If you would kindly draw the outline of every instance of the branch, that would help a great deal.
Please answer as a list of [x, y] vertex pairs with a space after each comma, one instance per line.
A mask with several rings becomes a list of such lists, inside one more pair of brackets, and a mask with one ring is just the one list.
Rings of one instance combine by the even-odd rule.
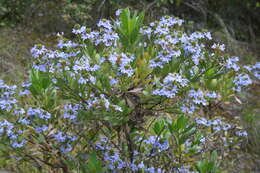
[[158, 2], [158, 0], [154, 0], [154, 1], [150, 3], [144, 8], [144, 12], [148, 11], [148, 10]]

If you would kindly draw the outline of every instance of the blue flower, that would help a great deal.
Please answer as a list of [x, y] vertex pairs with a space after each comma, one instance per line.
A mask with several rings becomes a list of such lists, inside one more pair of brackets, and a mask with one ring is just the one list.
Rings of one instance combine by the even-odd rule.
[[27, 109], [27, 113], [32, 119], [35, 115], [36, 116], [42, 119], [47, 120], [51, 118], [51, 114], [39, 108], [33, 108], [29, 107], [28, 111]]
[[26, 125], [30, 124], [30, 120], [29, 120], [25, 118], [21, 118], [17, 121], [20, 123]]
[[136, 58], [133, 56], [128, 57], [126, 54], [122, 53], [121, 55], [120, 62], [118, 70], [119, 70], [120, 74], [125, 74], [129, 77], [133, 75], [134, 74], [134, 70], [132, 68], [130, 63]]
[[73, 28], [72, 33], [77, 34], [82, 34], [86, 32], [86, 28], [87, 27], [83, 26], [82, 27], [78, 29], [74, 29]]
[[60, 147], [60, 151], [63, 153], [66, 153], [71, 151], [72, 149], [72, 148], [71, 144], [65, 143], [67, 144], [65, 144]]
[[62, 135], [64, 134], [60, 131], [58, 132], [57, 133], [53, 135], [57, 142], [62, 143], [66, 141], [67, 137], [66, 135]]
[[119, 16], [121, 14], [122, 10], [118, 9], [115, 14], [117, 16]]
[[240, 90], [241, 92], [241, 87], [246, 86], [247, 86], [253, 83], [248, 74], [239, 74], [238, 77], [237, 75], [233, 81], [235, 85], [235, 86], [234, 90], [239, 92]]
[[112, 26], [110, 21], [105, 19], [103, 19], [99, 21], [97, 25], [98, 27], [102, 27], [109, 31], [113, 30], [112, 29]]
[[137, 171], [138, 170], [138, 166], [136, 165], [137, 164], [131, 163], [130, 167], [132, 171]]
[[18, 108], [20, 109], [15, 109], [14, 112], [15, 115], [21, 115], [25, 114], [25, 110], [22, 108]]
[[111, 79], [110, 81], [110, 85], [116, 85], [118, 82], [118, 80], [116, 79]]
[[31, 53], [34, 58], [37, 58], [41, 56], [42, 55], [47, 52], [47, 48], [46, 50], [45, 46], [41, 45], [43, 46], [39, 46], [35, 45], [31, 50]]
[[141, 169], [145, 168], [145, 166], [143, 162], [142, 160], [142, 162], [138, 164], [138, 168]]
[[36, 127], [35, 130], [37, 133], [41, 133], [47, 131], [48, 130], [48, 126], [47, 125], [43, 125], [43, 126]]
[[207, 97], [212, 98], [218, 98], [218, 96], [216, 92], [210, 92], [206, 94]]
[[240, 67], [235, 63], [239, 61], [239, 58], [237, 57], [232, 57], [228, 59], [227, 60], [226, 67], [229, 69], [234, 69], [234, 71], [237, 71], [235, 72], [239, 71]]
[[26, 141], [24, 140], [20, 141], [22, 142], [13, 141], [11, 144], [12, 147], [15, 148], [19, 148], [23, 147], [26, 143]]
[[171, 83], [175, 82], [181, 86], [182, 87], [187, 86], [188, 82], [188, 80], [184, 78], [180, 75], [176, 73], [170, 73], [164, 78], [163, 83], [166, 84], [173, 84]]
[[191, 114], [194, 113], [196, 107], [192, 104], [188, 106], [187, 106], [184, 104], [180, 107], [182, 112], [185, 113]]
[[201, 104], [205, 106], [206, 104], [207, 106], [207, 102], [205, 98], [204, 99], [204, 94], [202, 90], [198, 89], [197, 91], [193, 89], [189, 91], [189, 97], [191, 97], [193, 102], [196, 104]]
[[195, 122], [200, 125], [209, 126], [212, 124], [209, 122], [208, 121], [206, 118], [202, 117], [198, 118], [195, 118]]
[[27, 89], [24, 90], [19, 92], [20, 97], [21, 96], [25, 95], [29, 95], [30, 93], [31, 92]]
[[224, 44], [214, 43], [211, 48], [213, 49], [217, 49], [223, 51], [225, 50], [225, 45]]
[[64, 112], [63, 117], [66, 119], [73, 120], [71, 121], [76, 121], [77, 119], [77, 115], [79, 110], [82, 109], [81, 105], [77, 104], [68, 104], [64, 106]]
[[59, 40], [59, 44], [58, 42], [57, 47], [62, 49], [63, 48], [74, 48], [78, 46], [78, 44], [71, 41], [70, 40], [66, 42], [63, 41], [65, 40]]
[[155, 173], [155, 168], [153, 167], [149, 167], [151, 168], [146, 168], [146, 171], [150, 173]]
[[260, 80], [260, 71], [254, 71], [253, 74], [256, 78]]
[[245, 131], [237, 131], [234, 133], [238, 136], [242, 136], [240, 137], [244, 136], [248, 136], [248, 133]]

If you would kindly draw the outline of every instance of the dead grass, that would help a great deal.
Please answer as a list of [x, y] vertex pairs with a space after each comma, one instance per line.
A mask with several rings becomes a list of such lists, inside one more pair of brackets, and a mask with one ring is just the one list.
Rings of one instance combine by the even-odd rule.
[[49, 36], [41, 35], [38, 33], [30, 31], [30, 32], [25, 29], [27, 28], [12, 29], [14, 28], [2, 28], [0, 31], [0, 78], [3, 79], [14, 82], [15, 81], [20, 81], [27, 77], [28, 75], [27, 71], [31, 64], [32, 60], [30, 52], [31, 47], [35, 44], [42, 44], [53, 45], [54, 39], [55, 38], [54, 34]]

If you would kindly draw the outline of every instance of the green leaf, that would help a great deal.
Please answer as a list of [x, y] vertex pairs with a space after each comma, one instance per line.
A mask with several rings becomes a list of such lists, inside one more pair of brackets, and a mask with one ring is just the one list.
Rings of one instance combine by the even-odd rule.
[[51, 78], [48, 72], [43, 72], [36, 70], [31, 70], [30, 75], [31, 86], [29, 88], [31, 92], [34, 96], [39, 95], [41, 95], [46, 89], [50, 87], [52, 82], [51, 79]]
[[120, 21], [120, 24], [118, 28], [117, 27], [117, 32], [121, 41], [123, 44], [124, 49], [128, 49], [130, 50], [135, 47], [140, 37], [140, 29], [143, 23], [144, 13], [140, 13], [139, 16], [136, 12], [132, 15], [129, 9], [128, 8], [123, 10], [122, 11], [119, 17]]
[[216, 161], [218, 156], [217, 157], [217, 152], [215, 151], [214, 150], [211, 154], [211, 159], [212, 161]]
[[216, 73], [216, 72], [215, 68], [210, 68], [209, 70], [205, 72], [205, 77], [208, 78], [212, 78]]
[[94, 152], [90, 154], [89, 159], [87, 165], [88, 171], [92, 173], [100, 173], [104, 172], [104, 170], [101, 163], [97, 158], [97, 156], [95, 152]]
[[184, 129], [184, 128], [186, 125], [188, 121], [189, 120], [185, 118], [183, 114], [182, 116], [180, 116], [177, 120], [177, 128], [178, 130], [183, 129]]
[[161, 126], [159, 122], [156, 122], [154, 125], [153, 129], [156, 134], [159, 135], [159, 134], [161, 130]]

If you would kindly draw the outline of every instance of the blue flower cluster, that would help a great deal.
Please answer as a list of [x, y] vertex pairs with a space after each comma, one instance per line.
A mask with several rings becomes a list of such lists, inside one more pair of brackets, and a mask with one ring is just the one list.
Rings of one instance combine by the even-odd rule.
[[205, 106], [207, 105], [207, 100], [205, 99], [203, 91], [199, 89], [197, 91], [192, 89], [192, 90], [189, 91], [189, 97], [192, 98], [193, 103], [197, 104], [201, 104]]
[[58, 132], [52, 135], [56, 141], [57, 142], [61, 145], [60, 147], [60, 151], [64, 153], [70, 152], [72, 150], [72, 146], [71, 143], [75, 141], [77, 138], [76, 136], [72, 136], [64, 133], [62, 131], [58, 131]]
[[16, 100], [15, 96], [17, 86], [16, 85], [10, 86], [6, 85], [3, 80], [0, 80], [0, 94], [1, 92], [0, 99], [0, 110], [10, 111], [14, 107], [17, 102], [17, 98]]
[[235, 85], [234, 90], [238, 92], [242, 91], [241, 90], [241, 87], [247, 86], [253, 83], [251, 79], [248, 74], [239, 74], [238, 77], [237, 75], [233, 81]]
[[49, 120], [51, 118], [51, 114], [39, 108], [33, 108], [29, 107], [27, 111], [27, 115], [28, 115], [30, 119], [35, 119], [33, 118], [37, 117], [44, 120]]
[[153, 95], [165, 96], [169, 98], [171, 98], [175, 97], [178, 92], [179, 89], [188, 85], [188, 80], [184, 78], [180, 75], [176, 73], [170, 73], [163, 79], [163, 83], [160, 84], [161, 89], [157, 89], [153, 91]]
[[21, 86], [22, 88], [20, 92], [19, 93], [20, 96], [28, 95], [32, 93], [30, 92], [29, 88], [31, 85], [31, 83], [27, 82], [28, 83], [23, 83]]
[[78, 104], [66, 104], [68, 105], [64, 105], [64, 112], [63, 117], [66, 119], [68, 119], [74, 122], [77, 120], [77, 115], [79, 110], [82, 109], [82, 106]]
[[[99, 20], [96, 31], [83, 26], [74, 28], [72, 32], [77, 36], [78, 40], [74, 41], [64, 39], [62, 34], [55, 50], [48, 49], [40, 44], [35, 46], [30, 50], [35, 60], [32, 70], [47, 76], [52, 83], [48, 91], [53, 91], [55, 104], [48, 107], [49, 96], [44, 100], [38, 99], [30, 89], [42, 88], [32, 81], [22, 84], [19, 91], [17, 86], [8, 86], [0, 79], [0, 113], [9, 116], [8, 118], [0, 117], [0, 136], [4, 139], [4, 143], [16, 149], [37, 144], [39, 151], [47, 152], [54, 157], [59, 157], [63, 160], [70, 159], [76, 162], [81, 153], [88, 153], [87, 149], [95, 150], [111, 172], [126, 170], [132, 172], [162, 173], [169, 172], [193, 172], [190, 164], [180, 161], [184, 157], [188, 158], [195, 153], [203, 151], [201, 145], [207, 139], [196, 131], [198, 126], [185, 126], [186, 120], [181, 118], [174, 124], [175, 120], [156, 124], [156, 128], [163, 133], [155, 131], [150, 133], [150, 129], [137, 131], [138, 120], [144, 120], [150, 115], [170, 116], [169, 112], [192, 115], [202, 107], [208, 106], [211, 102], [222, 99], [224, 95], [221, 86], [213, 86], [215, 81], [221, 81], [224, 85], [230, 82], [230, 91], [225, 93], [241, 92], [242, 88], [254, 83], [254, 79], [259, 79], [260, 62], [250, 66], [239, 66], [239, 57], [232, 57], [222, 56], [225, 46], [218, 43], [206, 43], [212, 39], [210, 32], [203, 32], [185, 33], [182, 28], [183, 20], [167, 16], [146, 26], [141, 26], [140, 31], [133, 34], [125, 41], [121, 41], [128, 35], [120, 35], [119, 31], [124, 25], [123, 21], [112, 22], [108, 20]], [[201, 127], [210, 127], [216, 132], [227, 131], [235, 127], [219, 119], [210, 120], [202, 118], [195, 118], [195, 122]], [[235, 135], [246, 136], [246, 132], [238, 131]], [[97, 139], [108, 134], [114, 137]], [[170, 167], [164, 166], [165, 160], [169, 161]], [[118, 10], [117, 16], [121, 15], [122, 11]], [[133, 45], [126, 48], [125, 43]], [[137, 39], [133, 41], [135, 34]]]
[[[156, 136], [151, 136], [141, 142], [144, 142], [142, 143], [143, 147], [147, 150], [142, 153], [140, 153], [136, 151], [134, 151], [133, 157], [134, 157], [132, 161], [130, 162], [126, 160], [122, 160], [125, 159], [119, 151], [115, 151], [116, 147], [111, 144], [108, 138], [101, 138], [95, 145], [98, 150], [102, 151], [102, 156], [103, 154], [104, 159], [108, 164], [109, 169], [113, 170], [113, 171], [117, 170], [118, 171], [124, 169], [125, 169], [133, 171], [143, 170], [148, 173], [161, 173], [166, 172], [161, 168], [157, 168], [146, 165], [147, 164], [152, 161], [153, 157], [157, 156], [162, 152], [168, 149], [169, 145], [168, 140], [166, 140], [162, 143], [159, 143], [160, 139], [155, 137]], [[136, 142], [140, 142], [138, 139]]]
[[[23, 136], [23, 131], [21, 130], [17, 130], [13, 123], [11, 123], [6, 120], [2, 120], [0, 123], [0, 135], [1, 137], [5, 134], [9, 140], [10, 144], [11, 147], [15, 148], [19, 148], [23, 147], [26, 143], [26, 140], [20, 138]], [[4, 141], [7, 142], [9, 141]]]
[[240, 68], [238, 64], [236, 62], [240, 61], [239, 60], [239, 58], [237, 57], [230, 57], [232, 58], [228, 58], [226, 63], [226, 67], [229, 69], [232, 69], [237, 72], [238, 70], [239, 72]]
[[223, 121], [219, 118], [212, 120], [207, 120], [207, 119], [203, 117], [198, 117], [200, 118], [196, 118], [195, 121], [198, 125], [200, 125], [208, 127], [212, 127], [213, 130], [217, 132], [220, 131], [226, 131], [231, 129], [234, 128], [234, 125], [229, 124]]
[[260, 62], [257, 62], [255, 65], [251, 66], [246, 65], [243, 67], [249, 71], [249, 72], [253, 72], [254, 77], [260, 80]]

